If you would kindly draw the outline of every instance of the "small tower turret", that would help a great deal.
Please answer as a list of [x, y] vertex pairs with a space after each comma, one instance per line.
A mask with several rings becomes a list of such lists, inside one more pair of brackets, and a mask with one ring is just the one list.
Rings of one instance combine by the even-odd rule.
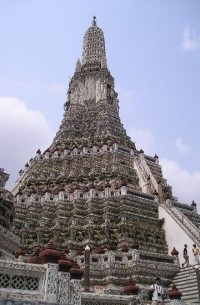
[[76, 63], [76, 67], [75, 72], [80, 73], [81, 71], [81, 62], [79, 58]]

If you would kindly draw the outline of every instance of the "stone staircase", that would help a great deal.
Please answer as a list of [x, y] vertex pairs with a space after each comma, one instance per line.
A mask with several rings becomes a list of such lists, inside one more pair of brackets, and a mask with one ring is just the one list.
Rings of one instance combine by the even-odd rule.
[[[173, 281], [178, 289], [178, 290], [182, 292], [182, 300], [184, 305], [195, 305], [200, 304], [197, 281], [197, 275], [194, 266], [189, 266], [185, 268], [181, 268], [179, 272], [173, 279]], [[169, 299], [166, 299], [164, 303], [166, 304], [170, 304], [170, 303]], [[166, 290], [170, 290], [172, 285], [171, 286]], [[199, 276], [200, 278], [200, 273]]]

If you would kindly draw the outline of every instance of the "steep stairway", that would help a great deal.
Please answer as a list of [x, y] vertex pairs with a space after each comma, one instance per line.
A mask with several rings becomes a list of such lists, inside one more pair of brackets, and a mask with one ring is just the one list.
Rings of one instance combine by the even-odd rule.
[[[184, 305], [195, 305], [200, 304], [199, 293], [198, 294], [197, 274], [193, 265], [184, 268], [181, 268], [179, 272], [173, 279], [173, 283], [175, 283], [177, 288], [182, 292], [182, 300], [184, 303]], [[170, 300], [166, 299], [164, 304], [170, 304]], [[170, 290], [172, 285], [171, 286], [166, 290]], [[199, 272], [199, 276], [200, 278], [200, 274]]]

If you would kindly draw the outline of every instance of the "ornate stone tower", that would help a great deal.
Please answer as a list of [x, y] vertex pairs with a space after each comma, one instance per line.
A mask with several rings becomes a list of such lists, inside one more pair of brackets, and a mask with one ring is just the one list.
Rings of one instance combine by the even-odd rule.
[[14, 198], [11, 193], [11, 192], [5, 189], [5, 185], [10, 175], [6, 173], [5, 174], [4, 169], [0, 168], [0, 259], [5, 258], [12, 258], [13, 260], [14, 255], [13, 255], [15, 251], [19, 248], [20, 242], [20, 238], [18, 237], [14, 234], [10, 232], [11, 227], [12, 225], [14, 214]]
[[20, 171], [20, 175], [13, 192], [16, 198], [14, 226], [14, 231], [19, 235], [26, 246], [32, 246], [38, 244], [46, 244], [50, 238], [61, 246], [67, 246], [71, 251], [72, 257], [78, 259], [79, 264], [84, 265], [84, 249], [87, 244], [91, 247], [91, 266], [90, 282], [92, 289], [99, 286], [106, 290], [116, 289], [125, 285], [127, 278], [131, 277], [142, 285], [149, 284], [158, 273], [168, 283], [171, 276], [177, 271], [176, 260], [173, 256], [169, 256], [165, 238], [165, 233], [162, 227], [163, 220], [158, 220], [158, 202], [172, 196], [171, 189], [163, 178], [157, 155], [151, 157], [136, 149], [135, 145], [127, 135], [119, 117], [118, 95], [115, 90], [113, 78], [107, 66], [104, 36], [103, 31], [97, 26], [95, 16], [90, 27], [85, 33], [83, 45], [82, 61], [77, 61], [75, 72], [70, 82], [68, 91], [63, 120], [52, 144], [42, 153], [38, 150], [36, 156], [27, 163], [24, 170]]
[[7, 190], [5, 188], [6, 181], [8, 180], [9, 176], [10, 175], [4, 172], [4, 169], [0, 168], [0, 225], [7, 229], [10, 229], [14, 214], [13, 201], [13, 197], [11, 193]]

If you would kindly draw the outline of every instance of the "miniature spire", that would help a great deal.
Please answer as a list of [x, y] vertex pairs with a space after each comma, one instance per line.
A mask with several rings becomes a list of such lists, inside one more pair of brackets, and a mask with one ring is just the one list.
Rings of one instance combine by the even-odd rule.
[[105, 56], [102, 56], [101, 61], [101, 68], [107, 68], [107, 61]]
[[76, 67], [75, 72], [81, 72], [81, 63], [79, 58], [76, 63]]

